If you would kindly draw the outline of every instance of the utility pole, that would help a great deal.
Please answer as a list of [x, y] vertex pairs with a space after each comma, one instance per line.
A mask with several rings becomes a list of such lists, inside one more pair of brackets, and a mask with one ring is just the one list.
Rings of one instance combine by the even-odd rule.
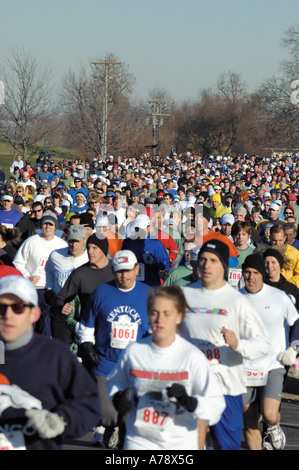
[[146, 104], [150, 106], [151, 110], [149, 114], [152, 127], [152, 139], [153, 157], [156, 153], [156, 155], [160, 156], [161, 148], [161, 134], [163, 123], [163, 117], [169, 117], [171, 114], [161, 112], [166, 108], [172, 103], [165, 99], [153, 98], [146, 101]]
[[102, 133], [101, 144], [101, 155], [105, 160], [107, 156], [108, 128], [108, 113], [109, 91], [109, 67], [113, 65], [121, 65], [121, 62], [103, 61], [105, 62], [91, 62], [91, 64], [96, 66], [101, 65], [105, 65], [105, 95], [103, 107]]

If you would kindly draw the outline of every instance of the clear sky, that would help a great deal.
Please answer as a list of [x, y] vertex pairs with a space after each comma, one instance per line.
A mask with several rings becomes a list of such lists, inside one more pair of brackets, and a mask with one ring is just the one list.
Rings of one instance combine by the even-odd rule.
[[0, 0], [0, 62], [9, 54], [11, 48], [24, 49], [37, 59], [38, 63], [51, 69], [57, 84], [69, 70], [77, 71], [80, 66], [113, 53], [117, 59], [126, 65], [135, 78], [134, 96], [138, 99], [149, 99], [151, 90], [158, 89], [167, 91], [172, 99], [177, 102], [196, 99], [203, 88], [214, 87], [220, 74], [229, 71], [239, 73], [251, 92], [266, 79], [279, 74], [279, 63], [288, 57], [287, 51], [281, 48], [280, 42], [286, 29], [299, 21], [299, 0]]

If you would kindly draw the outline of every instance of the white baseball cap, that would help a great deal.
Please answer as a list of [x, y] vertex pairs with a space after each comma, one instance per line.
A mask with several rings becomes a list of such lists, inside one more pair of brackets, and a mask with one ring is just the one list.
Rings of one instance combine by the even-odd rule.
[[96, 221], [96, 227], [107, 227], [108, 225], [108, 217], [106, 216], [100, 216]]
[[138, 262], [136, 256], [132, 251], [128, 250], [119, 250], [114, 256], [112, 260], [113, 269], [116, 273], [117, 272], [121, 270], [131, 270], [135, 267]]
[[69, 200], [63, 200], [60, 205], [62, 207], [67, 206], [65, 207], [70, 207], [71, 204]]
[[140, 228], [145, 230], [150, 224], [150, 218], [145, 214], [139, 214], [135, 219], [133, 225], [134, 228]]
[[2, 200], [3, 201], [13, 201], [13, 197], [11, 195], [5, 194], [7, 195], [3, 195]]
[[0, 295], [8, 294], [12, 294], [16, 296], [22, 300], [22, 301], [30, 303], [34, 305], [34, 306], [38, 306], [38, 298], [37, 291], [32, 282], [25, 278], [21, 276], [17, 275], [6, 275], [0, 279]]
[[269, 211], [271, 209], [276, 210], [280, 210], [280, 206], [279, 205], [275, 203], [271, 203], [269, 207]]
[[235, 221], [235, 219], [233, 215], [233, 214], [230, 213], [226, 213], [222, 215], [221, 220], [221, 225], [223, 225], [227, 223], [233, 225]]

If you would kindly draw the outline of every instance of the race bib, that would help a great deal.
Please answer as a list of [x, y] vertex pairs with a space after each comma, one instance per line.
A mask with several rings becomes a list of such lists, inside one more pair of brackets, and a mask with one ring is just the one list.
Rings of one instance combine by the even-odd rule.
[[205, 355], [208, 360], [214, 363], [219, 362], [217, 363], [221, 362], [221, 349], [211, 344], [210, 344], [206, 346], [202, 344], [201, 344], [200, 348], [201, 350]]
[[153, 438], [156, 440], [165, 440], [165, 431], [172, 425], [176, 409], [176, 404], [173, 402], [167, 402], [160, 400], [153, 399], [146, 395], [139, 398], [138, 406], [134, 425], [136, 429], [141, 436]]
[[14, 432], [0, 433], [0, 450], [26, 450], [26, 448], [23, 433], [20, 431], [12, 431]]
[[201, 341], [196, 344], [194, 341], [194, 343], [201, 351], [206, 357], [213, 370], [214, 374], [221, 370], [223, 366], [229, 366], [232, 362], [232, 349], [225, 344], [223, 345], [215, 345], [211, 343], [203, 341]]
[[45, 271], [45, 269], [48, 258], [44, 257], [42, 257], [40, 261], [40, 264], [37, 270], [37, 273], [44, 273]]
[[242, 269], [238, 268], [229, 268], [228, 273], [228, 283], [233, 287], [237, 287], [240, 280], [241, 280], [242, 276]]
[[110, 344], [112, 348], [123, 349], [127, 347], [129, 343], [134, 342], [137, 340], [138, 327], [138, 323], [130, 323], [126, 324], [116, 321], [112, 323], [112, 329], [111, 340]]
[[266, 385], [268, 377], [268, 371], [258, 371], [247, 369], [245, 371], [245, 382], [246, 386], [251, 387], [262, 386]]

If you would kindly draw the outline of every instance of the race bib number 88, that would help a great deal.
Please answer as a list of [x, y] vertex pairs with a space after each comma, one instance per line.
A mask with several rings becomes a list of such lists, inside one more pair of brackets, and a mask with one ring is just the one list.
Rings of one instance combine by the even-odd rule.
[[220, 361], [220, 352], [219, 348], [208, 348], [204, 350], [202, 348], [202, 351], [205, 355], [208, 360], [218, 359], [216, 360]]

